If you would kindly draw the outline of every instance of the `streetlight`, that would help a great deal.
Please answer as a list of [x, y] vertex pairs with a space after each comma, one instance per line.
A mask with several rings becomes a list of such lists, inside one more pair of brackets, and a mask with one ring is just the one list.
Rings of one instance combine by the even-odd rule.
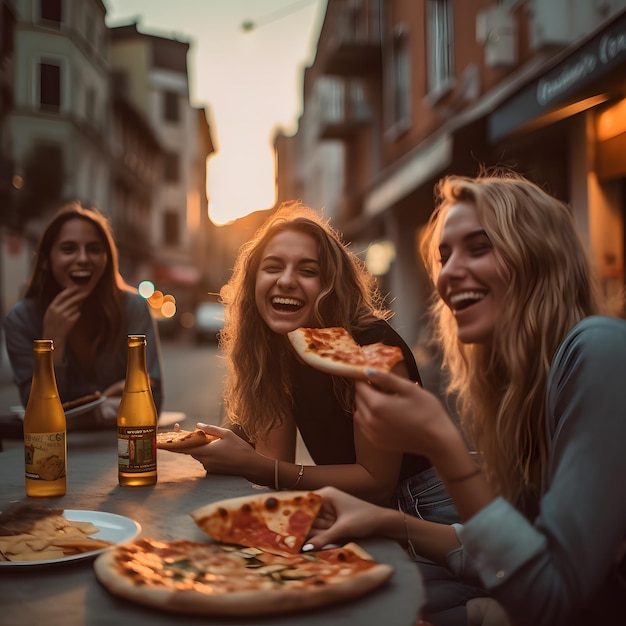
[[317, 0], [299, 0], [298, 2], [294, 2], [284, 7], [280, 8], [261, 17], [256, 20], [251, 20], [249, 19], [242, 22], [241, 29], [245, 32], [249, 32], [265, 25], [283, 18], [315, 2]]

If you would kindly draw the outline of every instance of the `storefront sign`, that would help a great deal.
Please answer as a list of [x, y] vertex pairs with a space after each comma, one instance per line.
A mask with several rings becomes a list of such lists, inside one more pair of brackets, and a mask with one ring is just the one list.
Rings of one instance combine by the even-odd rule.
[[619, 65], [626, 62], [626, 14], [621, 17], [537, 80], [526, 87], [492, 114], [489, 119], [489, 137], [493, 143], [525, 123], [549, 111], [557, 106], [572, 102], [578, 93]]

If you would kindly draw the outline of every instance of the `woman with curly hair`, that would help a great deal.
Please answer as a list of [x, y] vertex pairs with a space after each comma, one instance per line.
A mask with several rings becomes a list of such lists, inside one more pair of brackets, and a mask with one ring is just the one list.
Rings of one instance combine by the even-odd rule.
[[[354, 381], [321, 372], [299, 361], [286, 334], [299, 327], [344, 327], [362, 345], [380, 342], [401, 347], [405, 359], [394, 370], [413, 384], [420, 380], [413, 353], [387, 321], [392, 313], [384, 307], [374, 279], [357, 256], [348, 251], [340, 236], [318, 212], [294, 201], [281, 206], [240, 250], [230, 282], [222, 290], [226, 322], [220, 341], [228, 363], [224, 401], [230, 429], [201, 424], [205, 431], [222, 438], [193, 452], [209, 472], [241, 475], [256, 483], [279, 489], [315, 489], [329, 484], [386, 506], [392, 503], [417, 515], [452, 522], [458, 517], [429, 462], [422, 456], [381, 450], [377, 443], [366, 440], [352, 419], [354, 407]], [[298, 430], [315, 465], [295, 462]]]
[[[99, 392], [108, 398], [119, 398], [122, 394], [126, 372], [128, 334], [145, 334], [147, 339], [147, 364], [158, 411], [162, 402], [160, 344], [154, 321], [145, 300], [123, 280], [118, 268], [118, 254], [108, 219], [98, 209], [86, 208], [76, 201], [67, 204], [59, 209], [46, 227], [38, 243], [32, 275], [24, 296], [8, 313], [5, 320], [6, 342], [14, 377], [22, 402], [26, 406], [30, 390], [33, 362], [33, 340], [42, 338], [53, 339], [56, 381], [62, 403]], [[116, 407], [113, 399], [110, 406], [104, 405], [92, 416], [93, 424], [81, 418], [81, 425], [88, 426], [104, 421], [111, 426], [116, 425]]]
[[[465, 441], [436, 397], [392, 374], [372, 373], [369, 384], [357, 382], [355, 422], [366, 437], [389, 450], [418, 453], [429, 457], [455, 502], [465, 524], [453, 528], [413, 519], [366, 504], [333, 489], [324, 491], [326, 502], [312, 544], [317, 547], [340, 537], [385, 534], [410, 543], [417, 552], [452, 569], [461, 580], [475, 582], [489, 592], [506, 613], [497, 623], [545, 625], [626, 624], [624, 544], [626, 524], [626, 456], [623, 449], [626, 438], [626, 322], [606, 314], [590, 264], [568, 207], [519, 175], [505, 172], [476, 178], [448, 177], [439, 184], [439, 203], [431, 219], [423, 245], [424, 258], [438, 293], [433, 309], [444, 360], [450, 374], [450, 391], [457, 394], [464, 427], [478, 455], [468, 454]], [[457, 621], [444, 623], [467, 624], [469, 618], [460, 610]], [[469, 600], [468, 615], [484, 601]]]

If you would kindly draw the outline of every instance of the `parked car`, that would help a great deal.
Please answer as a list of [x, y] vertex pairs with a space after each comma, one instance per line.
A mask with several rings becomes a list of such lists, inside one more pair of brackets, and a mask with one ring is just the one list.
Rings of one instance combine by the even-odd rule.
[[224, 305], [218, 302], [202, 302], [196, 307], [195, 316], [194, 329], [196, 342], [201, 343], [207, 341], [218, 341], [220, 332], [224, 326]]

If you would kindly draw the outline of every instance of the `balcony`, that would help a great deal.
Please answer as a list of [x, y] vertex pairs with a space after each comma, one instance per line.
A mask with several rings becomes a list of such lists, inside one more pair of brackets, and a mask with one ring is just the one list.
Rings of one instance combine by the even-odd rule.
[[350, 76], [364, 76], [381, 72], [381, 0], [330, 0], [323, 29], [327, 30], [320, 39], [322, 62], [324, 72], [331, 75]]
[[318, 135], [320, 140], [348, 140], [361, 129], [365, 127], [371, 123], [372, 115], [371, 110], [366, 98], [362, 83], [356, 80], [350, 80], [332, 79], [328, 77], [321, 81], [318, 90], [319, 120], [319, 131]]

